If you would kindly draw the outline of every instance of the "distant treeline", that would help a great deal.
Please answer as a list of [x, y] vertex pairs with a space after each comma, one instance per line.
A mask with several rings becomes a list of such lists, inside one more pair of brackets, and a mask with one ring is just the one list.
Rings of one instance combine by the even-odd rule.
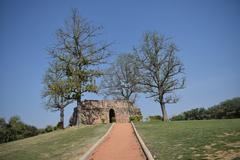
[[37, 127], [30, 125], [28, 125], [22, 122], [19, 116], [14, 116], [10, 118], [8, 122], [3, 118], [0, 117], [0, 143], [3, 143], [12, 141], [25, 138], [34, 136], [40, 134], [48, 132], [50, 132], [57, 129], [57, 127], [53, 127], [49, 125], [46, 128], [42, 129], [38, 129]]
[[235, 97], [237, 98], [232, 98], [234, 99], [224, 101], [217, 105], [211, 107], [207, 109], [203, 108], [198, 108], [194, 109], [184, 112], [181, 114], [172, 117], [171, 120], [175, 121], [182, 120], [199, 120], [218, 119], [227, 119], [240, 118], [240, 97]]

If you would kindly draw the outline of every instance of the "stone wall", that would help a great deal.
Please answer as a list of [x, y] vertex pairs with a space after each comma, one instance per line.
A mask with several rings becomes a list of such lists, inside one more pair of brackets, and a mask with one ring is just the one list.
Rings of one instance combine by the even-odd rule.
[[116, 123], [125, 123], [129, 122], [129, 117], [133, 115], [141, 115], [141, 113], [140, 109], [134, 106], [130, 102], [122, 100], [84, 100], [81, 107], [82, 108], [78, 107], [74, 108], [74, 112], [70, 122], [71, 125], [77, 125], [77, 123], [87, 124], [108, 123], [110, 122], [109, 112], [111, 108], [112, 109], [114, 110], [115, 114]]

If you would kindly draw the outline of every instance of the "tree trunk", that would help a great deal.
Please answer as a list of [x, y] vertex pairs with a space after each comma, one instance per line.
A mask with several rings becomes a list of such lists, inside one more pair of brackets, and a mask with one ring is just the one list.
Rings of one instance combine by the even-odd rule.
[[77, 127], [78, 125], [78, 128], [81, 123], [81, 96], [77, 101]]
[[168, 118], [166, 110], [165, 105], [164, 103], [160, 103], [161, 108], [163, 117], [163, 121], [165, 122], [168, 121]]
[[62, 129], [64, 129], [64, 108], [62, 108], [64, 107], [60, 108], [60, 120], [59, 127]]

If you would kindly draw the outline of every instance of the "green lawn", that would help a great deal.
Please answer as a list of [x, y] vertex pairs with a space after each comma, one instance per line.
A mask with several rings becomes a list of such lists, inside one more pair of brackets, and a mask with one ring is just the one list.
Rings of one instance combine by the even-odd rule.
[[86, 152], [99, 138], [105, 134], [110, 125], [106, 125], [100, 124], [102, 125], [88, 126], [82, 126], [78, 128], [71, 128], [57, 131], [25, 139], [3, 144], [0, 144], [0, 159], [3, 160], [39, 160], [44, 159], [44, 160], [48, 159], [59, 160], [59, 159], [64, 160], [76, 160]]
[[182, 159], [219, 159], [240, 160], [240, 119], [232, 119], [230, 120], [213, 120], [191, 121], [181, 121], [169, 122], [165, 123], [157, 121], [154, 122], [138, 123], [135, 124], [137, 129], [139, 133], [150, 150], [155, 159], [167, 160]]

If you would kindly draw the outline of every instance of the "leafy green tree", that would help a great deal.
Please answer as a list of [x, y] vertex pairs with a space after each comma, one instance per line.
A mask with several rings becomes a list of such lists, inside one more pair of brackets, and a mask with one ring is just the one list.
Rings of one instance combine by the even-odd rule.
[[159, 35], [155, 32], [146, 32], [144, 36], [143, 40], [139, 47], [135, 49], [137, 54], [140, 67], [141, 79], [140, 84], [143, 85], [144, 91], [145, 93], [149, 94], [148, 98], [154, 98], [154, 100], [160, 104], [164, 122], [168, 120], [167, 112], [164, 104], [171, 103], [175, 103], [178, 101], [178, 97], [174, 94], [177, 89], [183, 89], [185, 84], [184, 69], [183, 63], [179, 59], [176, 54], [178, 50], [175, 44], [168, 39], [163, 36]]
[[45, 104], [47, 108], [48, 109], [52, 111], [60, 111], [60, 117], [59, 128], [63, 129], [64, 127], [64, 110], [66, 106], [67, 106], [74, 101], [70, 99], [71, 89], [69, 86], [66, 75], [65, 69], [63, 64], [58, 62], [59, 61], [53, 61], [50, 65], [49, 69], [47, 71], [44, 76], [43, 85], [44, 83], [44, 88], [42, 94], [43, 99]]
[[9, 140], [8, 141], [16, 140], [17, 139], [21, 139], [25, 137], [23, 135], [25, 128], [26, 130], [25, 126], [26, 127], [24, 123], [21, 121], [19, 116], [14, 116], [10, 118], [7, 128], [9, 129], [9, 133], [8, 136]]
[[209, 114], [212, 119], [217, 119], [234, 118], [240, 118], [240, 97], [238, 97], [222, 102], [219, 104], [209, 108], [208, 110]]
[[130, 101], [130, 102], [134, 103], [137, 97], [137, 93], [141, 92], [141, 86], [139, 85], [140, 75], [138, 67], [136, 63], [137, 63], [136, 59], [134, 55], [130, 53], [126, 53], [128, 54], [122, 54], [117, 58], [116, 62], [111, 65], [106, 71], [105, 75], [103, 76], [103, 80], [101, 86], [102, 92], [104, 95], [113, 97], [114, 99], [118, 99]]
[[5, 120], [5, 119], [0, 117], [0, 143], [2, 143], [6, 142], [7, 128], [7, 124]]
[[38, 130], [36, 127], [29, 125], [26, 124], [22, 122], [19, 116], [14, 116], [10, 118], [8, 122], [5, 121], [5, 119], [0, 117], [0, 143], [3, 143], [16, 140], [19, 139], [30, 137], [39, 134]]
[[39, 134], [39, 133], [38, 129], [34, 126], [28, 125], [26, 125], [26, 128], [23, 133], [23, 137], [25, 138], [34, 136]]
[[207, 108], [209, 109], [201, 108], [197, 108], [189, 110], [171, 118], [171, 120], [195, 120], [214, 119], [227, 119], [236, 118], [240, 118], [240, 97], [238, 97], [228, 100], [222, 102], [217, 105]]
[[209, 118], [208, 117], [207, 112], [208, 111], [203, 108], [195, 108], [197, 109], [193, 109], [189, 111], [183, 113], [185, 118], [185, 120], [201, 120]]
[[80, 122], [81, 118], [81, 110], [82, 96], [87, 92], [92, 92], [96, 93], [98, 90], [95, 79], [103, 75], [103, 73], [99, 67], [100, 64], [104, 64], [106, 62], [106, 58], [111, 54], [108, 49], [111, 44], [99, 40], [98, 38], [101, 33], [102, 28], [97, 26], [97, 27], [88, 22], [87, 20], [81, 17], [76, 9], [73, 9], [71, 19], [68, 20], [62, 28], [58, 29], [56, 34], [57, 38], [57, 44], [53, 48], [49, 49], [49, 54], [56, 60], [63, 64], [65, 68], [67, 78], [67, 82], [71, 89], [71, 93], [68, 98], [72, 99], [77, 101], [78, 111], [78, 125]]

